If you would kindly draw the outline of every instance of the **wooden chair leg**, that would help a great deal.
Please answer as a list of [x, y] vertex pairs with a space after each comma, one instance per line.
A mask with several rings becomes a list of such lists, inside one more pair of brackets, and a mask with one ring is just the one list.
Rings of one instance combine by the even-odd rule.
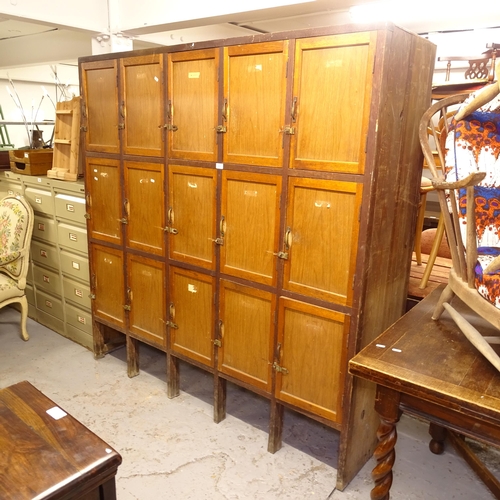
[[419, 286], [420, 289], [425, 289], [428, 283], [432, 270], [434, 264], [442, 242], [445, 230], [444, 222], [444, 218], [440, 215], [437, 228], [435, 237], [428, 260], [423, 275], [421, 282]]
[[29, 337], [26, 326], [27, 322], [28, 310], [28, 303], [25, 295], [20, 299], [21, 311], [21, 325], [20, 323], [21, 331], [21, 337], [24, 341], [28, 341]]

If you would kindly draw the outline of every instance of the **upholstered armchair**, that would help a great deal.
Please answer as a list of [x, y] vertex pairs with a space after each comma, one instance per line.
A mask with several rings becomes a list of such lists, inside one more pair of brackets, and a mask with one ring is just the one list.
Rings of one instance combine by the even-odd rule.
[[25, 340], [29, 339], [26, 327], [28, 307], [25, 291], [29, 262], [29, 251], [33, 226], [33, 209], [23, 197], [8, 196], [0, 200], [0, 308], [13, 303], [19, 303], [21, 308], [21, 337]]

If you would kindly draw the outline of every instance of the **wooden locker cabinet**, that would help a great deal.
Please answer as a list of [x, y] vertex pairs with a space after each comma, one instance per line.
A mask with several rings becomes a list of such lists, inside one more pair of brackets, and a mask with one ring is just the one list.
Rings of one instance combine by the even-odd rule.
[[[340, 431], [337, 488], [343, 490], [371, 455], [378, 418], [373, 410], [374, 387], [347, 374], [347, 360], [401, 316], [405, 308], [422, 162], [417, 125], [429, 102], [435, 47], [425, 39], [392, 25], [330, 27], [191, 44], [80, 59], [82, 90], [85, 105], [88, 227], [92, 275], [97, 287], [92, 316], [97, 356], [113, 348], [112, 331], [126, 338], [129, 376], [139, 371], [138, 343], [146, 342], [166, 352], [168, 397], [175, 397], [180, 392], [179, 359], [214, 373], [214, 421], [224, 419], [227, 382], [238, 384], [270, 399], [269, 452], [280, 449], [285, 407], [302, 413]], [[103, 150], [114, 134], [103, 127], [105, 109], [112, 114], [107, 126], [118, 129], [119, 150]], [[99, 99], [91, 104], [98, 88], [117, 100], [98, 114]], [[145, 130], [134, 130], [139, 101], [149, 115]], [[102, 279], [116, 298], [97, 293]], [[142, 292], [149, 287], [155, 295], [150, 304]], [[142, 186], [141, 179], [155, 180]]]

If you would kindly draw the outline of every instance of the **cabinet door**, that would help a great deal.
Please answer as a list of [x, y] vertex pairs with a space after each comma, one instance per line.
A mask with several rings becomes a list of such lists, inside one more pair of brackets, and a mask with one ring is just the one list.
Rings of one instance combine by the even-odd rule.
[[228, 128], [224, 136], [223, 161], [228, 162], [277, 167], [282, 166], [283, 154], [283, 133], [286, 91], [286, 72], [288, 56], [288, 40], [262, 43], [225, 47], [224, 85], [223, 124]]
[[221, 272], [265, 284], [272, 285], [276, 284], [276, 256], [278, 245], [280, 213], [279, 205], [281, 193], [281, 177], [273, 175], [237, 172], [233, 171], [224, 171], [222, 181], [222, 206], [221, 231], [220, 235], [224, 242], [221, 248]]
[[121, 112], [124, 125], [123, 138], [124, 145], [123, 150], [125, 154], [162, 157], [164, 153], [164, 128], [163, 65], [163, 55], [140, 56], [124, 58], [121, 62], [121, 68], [123, 91], [123, 97], [121, 105]]
[[359, 173], [364, 172], [365, 152], [371, 97], [371, 88], [376, 34], [368, 32], [301, 39], [296, 42], [293, 100], [290, 125], [296, 129], [291, 141], [291, 150], [290, 168]]
[[165, 214], [163, 165], [158, 163], [124, 161], [125, 191], [124, 206], [127, 220], [126, 229], [126, 243], [127, 247], [158, 255], [164, 255], [164, 240]]
[[121, 328], [125, 328], [125, 311], [124, 307], [125, 303], [124, 278], [124, 261], [122, 252], [115, 249], [94, 244], [90, 248], [91, 256], [91, 290], [95, 297], [92, 303], [93, 314], [98, 318], [100, 318]]
[[116, 60], [107, 60], [81, 64], [81, 72], [82, 86], [84, 97], [82, 122], [86, 128], [85, 137], [85, 150], [90, 151], [119, 154], [120, 149], [118, 123], [118, 73]]
[[284, 261], [284, 289], [344, 305], [351, 305], [353, 280], [357, 250], [362, 185], [353, 182], [331, 181], [303, 178], [290, 178], [287, 205], [287, 217], [285, 239], [285, 249], [288, 253], [288, 259]]
[[173, 351], [208, 366], [212, 366], [213, 358], [214, 295], [215, 291], [214, 279], [210, 276], [172, 266], [170, 270], [170, 278], [169, 282], [170, 288], [169, 320], [173, 325], [170, 329], [170, 346]]
[[164, 350], [166, 349], [166, 336], [165, 313], [166, 295], [165, 266], [163, 262], [128, 253], [127, 258], [127, 302], [130, 307], [129, 318], [129, 329], [130, 335], [149, 344]]
[[119, 161], [110, 159], [86, 157], [86, 189], [88, 194], [87, 199], [90, 216], [88, 223], [88, 232], [90, 237], [98, 239], [119, 245], [122, 245], [122, 200]]
[[168, 154], [169, 158], [175, 158], [210, 161], [217, 161], [217, 151], [216, 134], [217, 118], [219, 50], [214, 49], [208, 49], [174, 53], [168, 55], [168, 101], [167, 106]]
[[349, 317], [341, 313], [285, 298], [280, 298], [279, 305], [277, 362], [275, 394], [278, 399], [338, 423], [341, 418], [341, 404], [345, 365], [345, 339], [349, 325]]
[[169, 253], [171, 259], [196, 265], [209, 269], [215, 269], [214, 249], [216, 234], [216, 200], [217, 174], [215, 169], [183, 166], [169, 165], [169, 193], [167, 217], [169, 240]]
[[268, 392], [271, 390], [271, 378], [273, 319], [273, 312], [275, 308], [275, 296], [268, 292], [240, 285], [223, 279], [220, 286], [220, 323], [217, 337], [221, 344], [218, 355], [218, 368], [221, 372]]

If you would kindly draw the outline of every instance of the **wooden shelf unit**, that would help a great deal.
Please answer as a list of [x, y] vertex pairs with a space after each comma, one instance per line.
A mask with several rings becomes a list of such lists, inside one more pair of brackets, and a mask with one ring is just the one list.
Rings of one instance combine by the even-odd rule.
[[340, 431], [337, 488], [343, 490], [373, 452], [377, 419], [373, 407], [373, 386], [347, 375], [347, 361], [404, 313], [423, 161], [418, 139], [418, 122], [429, 105], [435, 46], [423, 38], [391, 25], [385, 25], [332, 27], [216, 41], [81, 58], [79, 62], [84, 114], [85, 177], [95, 357], [103, 356], [121, 342], [126, 344], [129, 377], [139, 374], [139, 344], [146, 343], [166, 352], [168, 396], [175, 397], [180, 391], [179, 360], [184, 360], [214, 374], [214, 421], [225, 418], [226, 387], [228, 380], [270, 399], [269, 452], [280, 449], [284, 407], [289, 407]]

